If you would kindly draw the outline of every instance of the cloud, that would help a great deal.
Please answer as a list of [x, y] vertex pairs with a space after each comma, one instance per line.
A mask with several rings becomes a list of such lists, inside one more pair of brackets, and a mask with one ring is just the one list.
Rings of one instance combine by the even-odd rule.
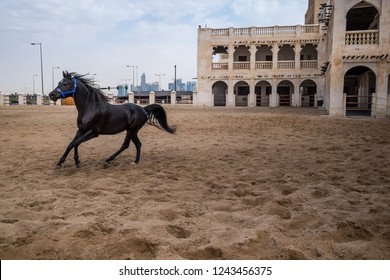
[[126, 64], [138, 65], [139, 74], [146, 72], [148, 80], [154, 78], [154, 73], [166, 73], [166, 83], [173, 77], [173, 65], [178, 64], [178, 76], [190, 81], [196, 74], [197, 32], [198, 25], [216, 28], [295, 24], [303, 22], [303, 16], [306, 10], [307, 0], [201, 0], [194, 1], [176, 0], [86, 0], [82, 1], [74, 0], [1, 0], [0, 5], [1, 14], [0, 21], [0, 60], [2, 61], [0, 90], [10, 91], [19, 90], [26, 84], [30, 87], [32, 74], [39, 74], [39, 52], [37, 46], [30, 46], [30, 42], [42, 42], [46, 89], [51, 88], [51, 67], [56, 66], [72, 71], [97, 73], [96, 78], [103, 83], [112, 85], [129, 76], [130, 71]]

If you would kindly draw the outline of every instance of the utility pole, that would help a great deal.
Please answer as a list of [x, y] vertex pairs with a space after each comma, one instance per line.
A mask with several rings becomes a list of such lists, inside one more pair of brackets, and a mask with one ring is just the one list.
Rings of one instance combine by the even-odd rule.
[[31, 45], [39, 45], [40, 49], [40, 53], [41, 69], [41, 80], [42, 92], [42, 96], [44, 96], [44, 84], [43, 79], [44, 81], [43, 74], [43, 66], [42, 51], [42, 43], [31, 43]]
[[176, 70], [177, 66], [175, 64], [174, 66], [174, 91], [176, 92], [177, 87], [176, 84]]

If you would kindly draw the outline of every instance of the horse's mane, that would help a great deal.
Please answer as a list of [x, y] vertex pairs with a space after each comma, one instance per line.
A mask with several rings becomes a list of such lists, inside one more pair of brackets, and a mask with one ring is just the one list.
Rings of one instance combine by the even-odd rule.
[[77, 72], [71, 72], [70, 75], [80, 81], [85, 85], [89, 92], [93, 94], [99, 99], [103, 101], [108, 101], [108, 97], [99, 89], [95, 87], [94, 88], [94, 83], [92, 79], [87, 77], [85, 77], [89, 74], [84, 74], [84, 75], [76, 73]]

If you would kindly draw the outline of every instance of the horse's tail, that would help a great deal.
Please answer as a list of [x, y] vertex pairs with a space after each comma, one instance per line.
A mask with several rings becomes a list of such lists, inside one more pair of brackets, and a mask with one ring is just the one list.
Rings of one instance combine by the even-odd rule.
[[157, 104], [152, 104], [145, 107], [144, 108], [147, 113], [148, 119], [148, 123], [161, 129], [161, 128], [170, 133], [174, 134], [177, 128], [169, 126], [167, 122], [167, 118], [166, 113], [164, 109], [161, 105]]

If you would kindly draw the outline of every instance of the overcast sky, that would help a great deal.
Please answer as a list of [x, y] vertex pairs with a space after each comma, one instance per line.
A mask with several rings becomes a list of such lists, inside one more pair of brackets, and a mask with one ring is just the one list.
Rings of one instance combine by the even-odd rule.
[[[32, 46], [31, 42], [43, 43], [44, 82], [46, 95], [52, 90], [52, 67], [84, 74], [96, 74], [95, 79], [100, 86], [115, 86], [134, 76], [131, 69], [125, 65], [138, 65], [138, 82], [142, 73], [146, 73], [147, 83], [160, 80], [155, 74], [165, 74], [162, 78], [162, 88], [167, 88], [167, 84], [173, 81], [175, 63], [177, 67], [177, 77], [187, 81], [192, 81], [196, 74], [197, 34], [198, 25], [217, 28], [303, 24], [308, 0], [141, 0], [33, 0], [0, 0], [0, 92], [32, 92], [33, 74], [39, 74], [35, 79], [36, 92], [40, 92], [41, 87], [39, 46]], [[61, 78], [61, 70], [54, 70], [55, 85]]]

